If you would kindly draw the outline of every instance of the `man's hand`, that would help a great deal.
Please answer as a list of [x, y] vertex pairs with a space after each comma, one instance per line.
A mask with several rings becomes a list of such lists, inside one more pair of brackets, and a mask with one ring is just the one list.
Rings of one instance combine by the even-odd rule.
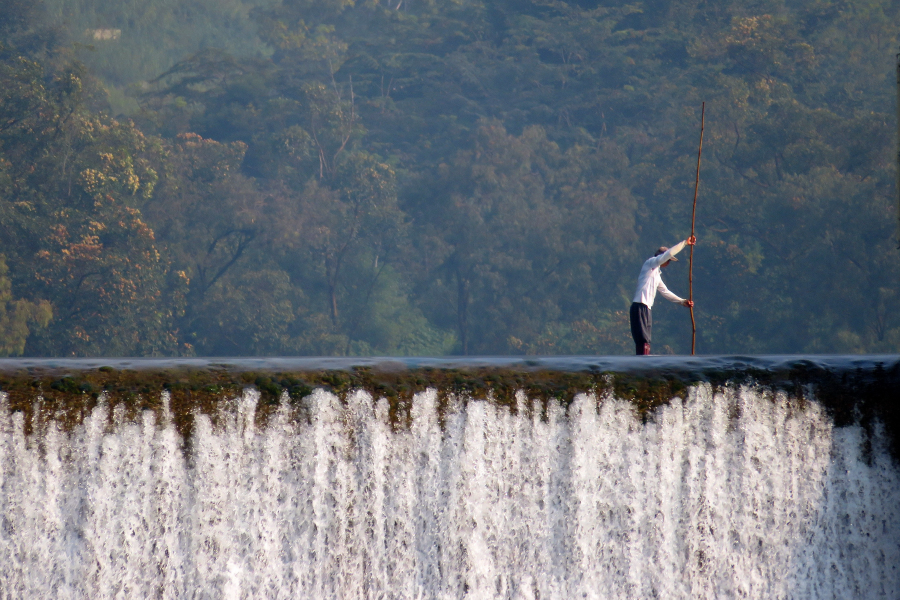
[[691, 246], [696, 244], [696, 237], [692, 235], [686, 241], [685, 239], [685, 244], [687, 245], [691, 245]]
[[690, 307], [689, 308], [694, 306], [694, 302], [691, 300], [683, 300], [681, 304], [686, 307]]

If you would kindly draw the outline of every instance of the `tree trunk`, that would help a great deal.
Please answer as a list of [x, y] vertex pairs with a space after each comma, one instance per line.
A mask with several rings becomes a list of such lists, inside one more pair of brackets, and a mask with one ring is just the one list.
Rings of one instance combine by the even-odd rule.
[[330, 303], [330, 315], [334, 328], [337, 329], [338, 325], [338, 310], [336, 292], [337, 283], [336, 278], [328, 283]]
[[458, 329], [460, 334], [461, 350], [463, 355], [468, 355], [468, 314], [469, 292], [469, 279], [458, 273], [457, 274], [458, 289], [457, 310], [457, 315]]

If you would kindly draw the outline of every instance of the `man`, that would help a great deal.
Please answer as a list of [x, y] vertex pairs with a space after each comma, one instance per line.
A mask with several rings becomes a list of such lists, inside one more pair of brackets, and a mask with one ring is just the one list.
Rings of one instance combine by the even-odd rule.
[[692, 236], [670, 248], [660, 247], [654, 256], [645, 261], [640, 272], [636, 291], [630, 311], [631, 332], [635, 343], [637, 355], [650, 355], [651, 329], [652, 325], [651, 310], [657, 291], [666, 299], [691, 308], [694, 302], [679, 297], [668, 290], [661, 278], [661, 269], [666, 267], [672, 262], [677, 260], [674, 256], [683, 249], [685, 245], [695, 245], [696, 237]]

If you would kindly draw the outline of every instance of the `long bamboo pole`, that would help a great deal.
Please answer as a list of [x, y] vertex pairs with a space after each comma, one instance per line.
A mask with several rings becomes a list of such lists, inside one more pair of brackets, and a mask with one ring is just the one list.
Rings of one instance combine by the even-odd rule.
[[[705, 116], [705, 102], [703, 102], [701, 109], [701, 117], [700, 140], [699, 144], [693, 205], [691, 228], [691, 237], [694, 237], [695, 227], [696, 209], [700, 177], [700, 166], [702, 151], [703, 135]], [[692, 285], [693, 277], [692, 273], [694, 246], [691, 244], [689, 259], [689, 300], [693, 301], [693, 296]], [[695, 355], [696, 333], [696, 324], [693, 305], [691, 305], [690, 310], [692, 329], [692, 336], [691, 355]]]

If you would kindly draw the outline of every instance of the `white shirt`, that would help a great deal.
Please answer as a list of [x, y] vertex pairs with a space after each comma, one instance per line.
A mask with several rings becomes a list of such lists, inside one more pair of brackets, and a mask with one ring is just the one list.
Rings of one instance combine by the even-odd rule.
[[645, 261], [641, 269], [633, 302], [640, 303], [652, 307], [658, 291], [666, 299], [680, 304], [684, 300], [671, 292], [664, 284], [661, 277], [661, 266], [684, 248], [686, 242], [682, 241], [659, 256], [654, 256]]

